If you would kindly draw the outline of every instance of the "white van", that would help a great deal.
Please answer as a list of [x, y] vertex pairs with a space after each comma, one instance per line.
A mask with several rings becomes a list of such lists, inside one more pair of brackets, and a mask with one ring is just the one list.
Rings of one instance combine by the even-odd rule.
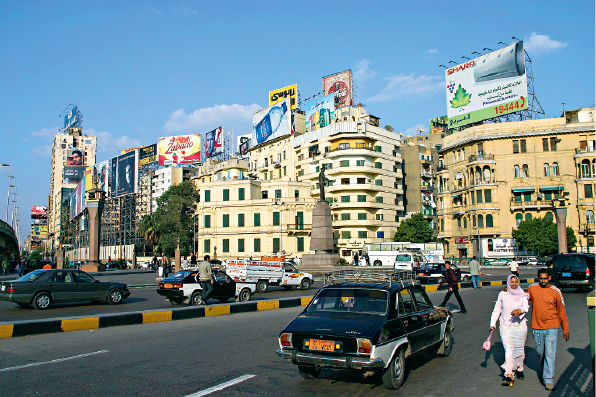
[[412, 270], [417, 269], [423, 266], [426, 262], [423, 256], [420, 252], [412, 251], [399, 251], [395, 258], [394, 265], [394, 269], [399, 270]]

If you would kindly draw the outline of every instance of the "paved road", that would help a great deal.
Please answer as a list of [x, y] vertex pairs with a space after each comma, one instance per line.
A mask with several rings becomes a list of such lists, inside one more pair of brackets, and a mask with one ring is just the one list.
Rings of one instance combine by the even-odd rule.
[[[50, 309], [41, 311], [31, 308], [23, 308], [11, 302], [0, 301], [0, 322], [32, 320], [39, 319], [112, 313], [162, 309], [171, 309], [173, 306], [156, 292], [157, 284], [155, 273], [143, 273], [121, 274], [114, 272], [107, 275], [95, 276], [100, 281], [117, 281], [126, 283], [130, 285], [153, 285], [153, 288], [131, 289], [131, 296], [120, 305], [110, 305], [106, 302], [98, 302], [94, 303], [86, 302], [54, 304]], [[270, 291], [264, 294], [257, 293], [253, 295], [252, 300], [264, 300], [300, 296], [313, 296], [324, 283], [317, 276], [311, 289], [307, 291], [302, 291], [294, 289], [287, 291], [280, 287], [270, 287]], [[481, 281], [504, 280], [509, 273], [508, 268], [484, 268]], [[536, 277], [536, 267], [521, 268], [520, 278]]]
[[[209, 395], [216, 396], [393, 396], [501, 396], [505, 393], [520, 396], [594, 396], [593, 377], [590, 369], [588, 324], [584, 294], [568, 292], [565, 297], [570, 320], [571, 340], [565, 344], [560, 333], [557, 355], [556, 389], [550, 394], [537, 382], [538, 361], [531, 336], [527, 339], [526, 380], [517, 382], [514, 389], [501, 387], [499, 366], [504, 358], [499, 335], [493, 337], [493, 351], [485, 352], [480, 348], [487, 334], [489, 318], [500, 287], [486, 287], [481, 290], [462, 290], [469, 314], [455, 314], [454, 351], [446, 358], [424, 355], [407, 360], [408, 372], [404, 386], [398, 392], [385, 390], [378, 377], [362, 379], [360, 373], [324, 370], [318, 380], [302, 380], [294, 365], [276, 357], [278, 332], [301, 311], [296, 308], [172, 322], [15, 338], [1, 341], [0, 387], [2, 396], [45, 396], [68, 395], [103, 396], [187, 396], [236, 379], [236, 383]], [[443, 292], [429, 294], [434, 303], [442, 299]], [[244, 380], [240, 377], [254, 375]]]

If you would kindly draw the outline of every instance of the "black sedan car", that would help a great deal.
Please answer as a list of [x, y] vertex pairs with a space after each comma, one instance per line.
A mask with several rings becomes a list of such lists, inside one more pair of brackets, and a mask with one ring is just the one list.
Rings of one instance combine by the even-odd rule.
[[[427, 282], [436, 284], [440, 283], [446, 275], [446, 268], [444, 264], [427, 264], [417, 270], [418, 278], [423, 285]], [[451, 264], [451, 267], [454, 271], [457, 277], [457, 279], [463, 282], [469, 282], [471, 279], [469, 272], [460, 270], [455, 264]]]
[[23, 307], [27, 307], [32, 304], [37, 309], [46, 309], [53, 303], [75, 301], [106, 301], [111, 304], [117, 304], [129, 296], [130, 292], [126, 284], [115, 282], [99, 282], [83, 271], [72, 269], [44, 269], [31, 272], [17, 279], [0, 283], [0, 300], [14, 302]]
[[551, 260], [558, 279], [557, 282], [560, 287], [574, 287], [587, 290], [594, 288], [595, 284], [595, 254], [570, 254], [558, 254], [553, 256]]
[[435, 308], [423, 288], [414, 281], [405, 281], [415, 277], [415, 273], [408, 271], [387, 272], [377, 271], [353, 270], [336, 272], [326, 276], [326, 285], [315, 296], [305, 310], [280, 333], [278, 356], [291, 361], [298, 366], [299, 374], [306, 379], [318, 377], [323, 367], [360, 370], [364, 373], [370, 371], [382, 374], [382, 381], [387, 389], [398, 389], [403, 382], [407, 357], [427, 350], [446, 357], [451, 352], [453, 323], [451, 312], [446, 308]]

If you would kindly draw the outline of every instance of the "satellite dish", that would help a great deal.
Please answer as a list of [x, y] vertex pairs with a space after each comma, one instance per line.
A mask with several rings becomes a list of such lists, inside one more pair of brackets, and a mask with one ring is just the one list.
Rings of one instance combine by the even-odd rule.
[[393, 132], [394, 128], [391, 126], [387, 125], [383, 128], [386, 128], [384, 129], [390, 132]]

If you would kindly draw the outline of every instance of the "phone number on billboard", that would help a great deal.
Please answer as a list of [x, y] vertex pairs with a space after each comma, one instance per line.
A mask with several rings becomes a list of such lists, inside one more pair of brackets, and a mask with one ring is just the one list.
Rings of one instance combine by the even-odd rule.
[[506, 112], [510, 112], [515, 110], [518, 109], [523, 109], [525, 104], [525, 99], [522, 95], [519, 100], [504, 105], [496, 106], [495, 109], [495, 114], [502, 114]]

